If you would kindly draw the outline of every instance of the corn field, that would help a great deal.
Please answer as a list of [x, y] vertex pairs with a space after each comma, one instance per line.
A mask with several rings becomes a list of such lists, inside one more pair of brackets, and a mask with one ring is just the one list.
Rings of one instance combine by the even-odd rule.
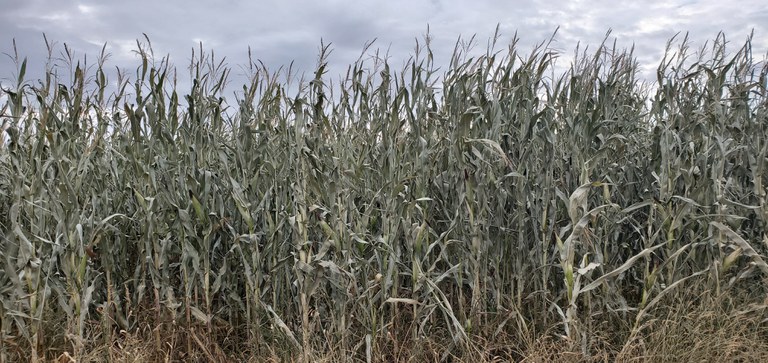
[[[252, 359], [310, 361], [516, 361], [548, 339], [572, 360], [609, 361], [643, 357], [649, 361], [678, 361], [683, 356], [654, 357], [650, 338], [681, 304], [707, 304], [726, 320], [741, 321], [744, 345], [768, 342], [768, 172], [768, 64], [752, 52], [751, 39], [738, 46], [720, 36], [696, 50], [684, 35], [670, 40], [652, 81], [643, 79], [633, 49], [620, 49], [610, 43], [577, 51], [566, 69], [550, 41], [523, 52], [516, 39], [502, 46], [493, 41], [479, 55], [459, 41], [446, 67], [438, 68], [427, 37], [402, 67], [395, 70], [383, 56], [363, 56], [339, 77], [328, 73], [329, 45], [321, 45], [315, 71], [302, 78], [289, 68], [271, 70], [255, 59], [241, 68], [250, 81], [229, 91], [232, 68], [201, 47], [194, 49], [188, 66], [175, 67], [168, 57], [155, 57], [149, 38], [137, 42], [137, 68], [114, 75], [105, 51], [93, 62], [46, 42], [51, 57], [40, 80], [25, 79], [30, 64], [13, 49], [16, 73], [1, 84], [6, 100], [0, 112], [4, 138], [0, 150], [0, 362], [57, 360], [122, 361], [130, 337], [142, 337], [154, 361]], [[187, 70], [191, 89], [176, 89]], [[739, 349], [733, 350], [723, 360], [738, 359]]]

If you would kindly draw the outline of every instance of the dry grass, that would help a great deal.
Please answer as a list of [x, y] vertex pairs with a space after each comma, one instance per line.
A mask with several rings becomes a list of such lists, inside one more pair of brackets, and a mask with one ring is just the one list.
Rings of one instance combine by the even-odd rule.
[[717, 297], [711, 291], [701, 288], [693, 293], [687, 294], [687, 299], [671, 302], [658, 312], [658, 317], [651, 319], [643, 325], [642, 332], [628, 340], [624, 348], [617, 357], [617, 361], [638, 362], [697, 362], [701, 361], [718, 362], [758, 362], [768, 360], [768, 321], [765, 317], [768, 312], [768, 299], [761, 302], [745, 303], [755, 298], [745, 299], [745, 295], [738, 293], [735, 297], [730, 294]]
[[[768, 302], [742, 305], [732, 303], [735, 298], [730, 293], [715, 299], [702, 285], [700, 290], [670, 302], [657, 312], [659, 316], [648, 320], [637, 334], [631, 337], [608, 330], [596, 332], [585, 355], [575, 343], [553, 331], [525, 334], [513, 329], [506, 329], [497, 334], [490, 329], [472, 337], [469, 350], [458, 355], [444, 353], [451, 345], [451, 337], [436, 334], [417, 341], [410, 341], [407, 332], [396, 338], [389, 336], [373, 343], [377, 348], [378, 355], [372, 357], [372, 362], [439, 362], [443, 361], [488, 363], [507, 362], [666, 362], [758, 362], [768, 360]], [[117, 337], [112, 346], [93, 346], [89, 352], [78, 357], [77, 362], [104, 362], [127, 363], [151, 361], [164, 362], [198, 361], [203, 362], [273, 362], [296, 361], [300, 359], [287, 344], [280, 348], [279, 344], [271, 346], [253, 341], [234, 341], [229, 337], [220, 336], [219, 341], [212, 341], [211, 337], [196, 330], [171, 329], [163, 333], [165, 344], [159, 349], [153, 342], [153, 332], [145, 330], [131, 334], [126, 332]], [[315, 362], [365, 361], [361, 354], [318, 346], [310, 355]], [[185, 352], [182, 343], [188, 334], [193, 334], [197, 343], [192, 352]], [[51, 351], [47, 356], [58, 356], [54, 362], [66, 362], [70, 354]], [[736, 299], [747, 299], [742, 291]]]

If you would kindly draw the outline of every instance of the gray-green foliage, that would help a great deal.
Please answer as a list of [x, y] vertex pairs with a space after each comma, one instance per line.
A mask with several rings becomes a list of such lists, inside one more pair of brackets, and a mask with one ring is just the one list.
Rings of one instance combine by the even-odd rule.
[[[273, 72], [253, 60], [246, 68], [251, 80], [231, 98], [223, 92], [230, 69], [212, 53], [196, 50], [189, 66], [193, 89], [182, 95], [175, 87], [177, 74], [167, 58], [155, 59], [149, 41], [137, 44], [141, 64], [132, 78], [107, 79], [103, 53], [96, 65], [79, 62], [66, 46], [58, 66], [48, 65], [46, 79], [33, 83], [23, 79], [28, 63], [17, 56], [17, 82], [2, 87], [8, 99], [2, 113], [5, 138], [0, 154], [0, 194], [2, 334], [0, 355], [12, 357], [17, 346], [32, 346], [33, 361], [45, 342], [64, 338], [76, 354], [98, 330], [108, 342], [114, 329], [136, 330], [142, 316], [157, 326], [171, 323], [206, 327], [212, 335], [222, 322], [240, 330], [242, 336], [268, 342], [283, 338], [308, 361], [314, 349], [325, 344], [369, 356], [388, 331], [415, 339], [448, 332], [453, 352], [468, 347], [469, 337], [483, 329], [555, 329], [583, 347], [598, 325], [635, 326], [633, 333], [663, 297], [700, 278], [720, 291], [766, 271], [766, 153], [768, 149], [766, 67], [753, 59], [750, 42], [728, 55], [722, 35], [696, 53], [689, 50], [687, 39], [670, 42], [655, 85], [641, 82], [633, 52], [606, 45], [577, 52], [570, 68], [560, 76], [551, 75], [558, 53], [545, 43], [523, 56], [515, 41], [500, 51], [493, 44], [484, 55], [471, 55], [459, 42], [447, 70], [438, 71], [427, 41], [401, 70], [378, 58], [353, 63], [335, 88], [326, 72], [329, 48], [323, 45], [316, 71], [294, 96], [281, 78], [296, 79], [290, 71]], [[62, 337], [44, 337], [47, 319], [64, 315]], [[118, 91], [105, 95], [108, 84]]]

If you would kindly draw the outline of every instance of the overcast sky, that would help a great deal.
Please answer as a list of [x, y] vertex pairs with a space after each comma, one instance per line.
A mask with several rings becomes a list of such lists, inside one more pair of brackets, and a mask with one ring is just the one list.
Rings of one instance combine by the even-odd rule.
[[[577, 43], [597, 45], [609, 29], [621, 48], [635, 45], [636, 55], [648, 74], [656, 66], [667, 40], [678, 32], [689, 32], [696, 46], [724, 31], [734, 50], [744, 42], [751, 31], [756, 32], [753, 44], [755, 58], [762, 59], [768, 49], [768, 0], [681, 0], [665, 1], [614, 0], [464, 1], [438, 0], [335, 1], [276, 1], [212, 0], [208, 1], [156, 0], [109, 1], [83, 0], [3, 0], [0, 15], [0, 50], [6, 53], [12, 51], [12, 39], [16, 40], [21, 55], [29, 58], [29, 71], [33, 77], [40, 77], [45, 58], [44, 32], [51, 41], [66, 43], [80, 55], [87, 54], [93, 60], [105, 42], [112, 56], [109, 65], [134, 70], [139, 63], [131, 51], [136, 49], [136, 39], [148, 34], [157, 56], [169, 54], [182, 75], [193, 48], [202, 41], [205, 49], [214, 49], [217, 56], [226, 56], [235, 80], [240, 72], [237, 66], [247, 64], [247, 48], [251, 47], [254, 57], [275, 68], [293, 61], [300, 70], [311, 71], [316, 61], [321, 38], [335, 49], [330, 59], [334, 71], [340, 72], [359, 57], [366, 42], [377, 39], [374, 47], [389, 49], [393, 66], [400, 67], [429, 26], [437, 63], [445, 65], [458, 37], [477, 35], [481, 51], [499, 23], [503, 43], [517, 31], [526, 54], [535, 43], [546, 41], [559, 26], [554, 46], [570, 56]], [[0, 61], [0, 79], [7, 88], [14, 72], [13, 63], [5, 56]]]

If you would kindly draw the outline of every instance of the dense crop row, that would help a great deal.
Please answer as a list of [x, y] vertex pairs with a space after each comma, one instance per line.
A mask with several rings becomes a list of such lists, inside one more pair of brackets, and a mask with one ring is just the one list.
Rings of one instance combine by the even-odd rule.
[[[24, 80], [26, 62], [17, 57], [17, 83], [2, 85], [8, 101], [1, 111], [5, 138], [0, 151], [0, 339], [2, 361], [85, 354], [102, 345], [116, 347], [127, 334], [147, 335], [157, 350], [178, 358], [195, 352], [214, 360], [245, 348], [252, 354], [292, 354], [309, 362], [331, 350], [355, 360], [391, 360], [408, 356], [477, 357], [484, 355], [477, 339], [518, 341], [550, 335], [586, 358], [609, 344], [615, 354], [640, 354], [633, 348], [666, 306], [704, 291], [711, 297], [731, 296], [736, 309], [759, 317], [766, 305], [756, 305], [766, 294], [768, 109], [768, 67], [753, 59], [750, 43], [726, 53], [722, 36], [695, 53], [685, 39], [671, 42], [653, 84], [641, 82], [632, 52], [605, 45], [580, 53], [564, 75], [551, 76], [558, 53], [544, 44], [525, 56], [513, 45], [472, 57], [458, 46], [448, 67], [438, 73], [428, 45], [422, 45], [402, 70], [374, 58], [352, 64], [338, 86], [329, 87], [324, 46], [315, 72], [296, 95], [288, 94], [281, 72], [271, 72], [256, 61], [247, 66], [252, 80], [233, 97], [223, 92], [229, 69], [200, 48], [191, 63], [192, 89], [180, 94], [168, 58], [155, 59], [147, 42], [139, 44], [140, 65], [132, 78], [107, 79], [104, 61], [87, 68], [66, 51], [40, 82]], [[492, 353], [510, 359], [524, 350], [522, 343]], [[765, 322], [752, 329], [765, 335]], [[101, 358], [115, 357], [113, 348]]]

